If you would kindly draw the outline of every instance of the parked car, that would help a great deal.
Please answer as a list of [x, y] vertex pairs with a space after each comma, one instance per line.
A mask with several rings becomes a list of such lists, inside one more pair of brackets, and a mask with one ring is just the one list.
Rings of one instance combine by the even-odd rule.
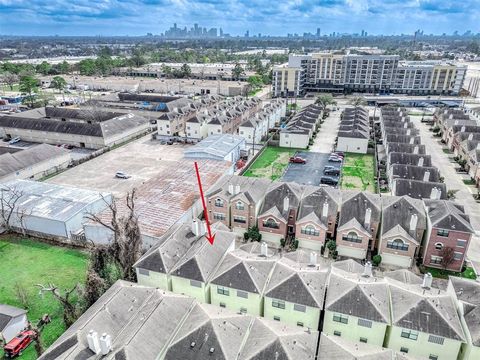
[[338, 183], [339, 182], [335, 179], [331, 177], [327, 176], [322, 176], [321, 179], [321, 184], [324, 184], [336, 186]]
[[333, 169], [324, 169], [324, 172], [323, 172], [325, 175], [338, 176], [340, 175], [340, 170], [335, 168]]
[[344, 157], [344, 152], [339, 151], [335, 151], [334, 154], [336, 154], [340, 156]]
[[293, 156], [295, 157], [290, 157], [290, 163], [295, 163], [306, 164], [307, 160], [303, 158], [298, 156]]
[[342, 158], [334, 156], [330, 156], [328, 160], [328, 161], [333, 162], [342, 162], [343, 160]]
[[122, 171], [117, 171], [115, 175], [116, 178], [125, 179], [129, 179], [131, 176], [126, 173]]
[[20, 137], [17, 137], [13, 138], [8, 142], [10, 145], [20, 142], [21, 138], [20, 140]]
[[4, 346], [4, 354], [6, 358], [11, 358], [22, 355], [22, 353], [31, 343], [33, 339], [34, 333], [32, 330], [24, 330]]
[[168, 145], [173, 145], [173, 141], [171, 140], [169, 140], [165, 143]]
[[339, 157], [343, 159], [345, 157], [343, 155], [335, 153], [336, 152], [331, 153], [330, 156], [332, 156]]

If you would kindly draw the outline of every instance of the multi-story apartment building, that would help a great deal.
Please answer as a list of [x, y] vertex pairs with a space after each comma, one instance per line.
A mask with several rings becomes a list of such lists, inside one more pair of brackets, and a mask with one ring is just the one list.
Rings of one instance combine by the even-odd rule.
[[287, 87], [290, 96], [313, 91], [344, 92], [389, 92], [413, 94], [446, 94], [457, 95], [463, 85], [466, 73], [466, 66], [460, 65], [445, 61], [400, 61], [399, 55], [368, 55], [323, 53], [314, 53], [304, 55], [290, 54], [288, 63], [273, 68], [273, 96], [286, 96]]

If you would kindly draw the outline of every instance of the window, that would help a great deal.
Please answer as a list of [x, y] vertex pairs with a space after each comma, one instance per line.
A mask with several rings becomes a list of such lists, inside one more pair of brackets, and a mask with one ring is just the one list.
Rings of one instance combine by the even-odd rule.
[[219, 305], [220, 307], [225, 308], [226, 308], [226, 304], [222, 302], [220, 302]]
[[337, 336], [341, 337], [339, 336], [341, 336], [341, 332], [339, 331], [334, 331], [334, 335]]
[[431, 255], [430, 264], [433, 264], [437, 265], [441, 264], [443, 257], [439, 256]]
[[297, 322], [297, 326], [302, 327], [304, 326], [304, 323], [302, 322]]
[[233, 216], [233, 221], [237, 223], [241, 223], [245, 224], [246, 222], [246, 218], [241, 216]]
[[237, 297], [239, 297], [243, 298], [248, 299], [248, 292], [239, 290], [237, 290]]
[[408, 251], [409, 246], [406, 242], [405, 244], [401, 239], [395, 239], [392, 241], [387, 241], [387, 248], [403, 251]]
[[268, 218], [267, 220], [263, 221], [263, 225], [264, 227], [269, 228], [277, 229], [279, 228], [279, 224], [272, 218]]
[[224, 205], [224, 201], [222, 199], [218, 198], [215, 201], [215, 206], [218, 207], [223, 207]]
[[400, 350], [400, 352], [407, 353], [408, 353], [409, 349], [404, 347], [401, 347]]
[[467, 243], [467, 241], [465, 240], [458, 239], [457, 241], [457, 245], [455, 246], [465, 248]]
[[438, 360], [438, 356], [436, 355], [430, 354], [428, 359], [431, 360]]
[[359, 243], [363, 242], [362, 241], [362, 239], [358, 237], [358, 235], [354, 232], [350, 232], [346, 235], [343, 235], [342, 238], [342, 240], [350, 242]]
[[462, 260], [463, 258], [463, 253], [459, 252], [454, 252], [454, 260]]
[[449, 236], [449, 231], [447, 230], [442, 229], [438, 229], [437, 232], [437, 234], [438, 236], [447, 237]]
[[280, 321], [280, 317], [278, 316], [274, 316], [274, 320], [276, 321]]
[[372, 326], [372, 321], [363, 319], [358, 319], [358, 324], [359, 326], [371, 328]]
[[306, 307], [305, 305], [295, 304], [294, 305], [294, 310], [297, 311], [302, 312], [306, 312]]
[[333, 317], [333, 321], [338, 322], [345, 324], [348, 324], [348, 316], [347, 316], [340, 314], [334, 314]]
[[441, 251], [443, 248], [443, 243], [439, 242], [435, 243], [435, 248], [436, 250]]
[[229, 289], [222, 286], [217, 286], [217, 293], [222, 295], [229, 296]]
[[364, 337], [360, 337], [360, 342], [365, 343], [369, 342], [368, 341], [368, 339]]
[[237, 210], [244, 210], [244, 203], [240, 201], [239, 200], [236, 204], [236, 206], [235, 206]]
[[138, 271], [139, 269], [139, 274], [145, 276], [149, 276], [149, 270], [139, 268]]
[[200, 288], [202, 287], [202, 283], [200, 281], [194, 280], [190, 280], [190, 284], [191, 286]]
[[273, 299], [272, 302], [272, 307], [281, 309], [285, 309], [285, 302], [281, 300], [277, 300]]
[[247, 312], [247, 308], [241, 307], [240, 310], [241, 315], [242, 314], [246, 314]]
[[406, 338], [412, 340], [417, 340], [418, 338], [418, 332], [416, 331], [411, 330], [403, 329], [401, 333], [401, 337]]
[[226, 218], [225, 214], [219, 213], [215, 213], [214, 211], [213, 216], [213, 218], [216, 220], [225, 220]]
[[317, 230], [314, 226], [310, 225], [306, 225], [308, 226], [301, 228], [301, 233], [307, 235], [319, 236], [319, 230]]
[[432, 343], [437, 344], [443, 345], [444, 343], [444, 338], [440, 336], [433, 335], [429, 335], [428, 342]]

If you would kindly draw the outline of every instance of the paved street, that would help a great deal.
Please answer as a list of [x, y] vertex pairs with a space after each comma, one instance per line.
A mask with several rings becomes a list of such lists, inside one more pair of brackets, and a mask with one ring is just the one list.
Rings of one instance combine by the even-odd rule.
[[428, 130], [428, 125], [421, 123], [421, 117], [411, 116], [411, 120], [419, 130], [422, 141], [426, 148], [426, 152], [431, 155], [432, 163], [437, 166], [441, 174], [444, 178], [448, 190], [459, 190], [456, 194], [456, 202], [464, 206], [466, 212], [470, 217], [471, 223], [477, 234], [471, 243], [468, 252], [468, 256], [470, 260], [480, 262], [480, 205], [473, 199], [471, 189], [463, 183], [462, 178], [454, 169], [454, 165], [448, 158], [447, 154], [443, 153], [441, 144], [438, 142], [438, 138], [434, 138]]
[[340, 116], [344, 108], [348, 106], [347, 104], [347, 100], [343, 99], [335, 99], [338, 103], [337, 107], [340, 107], [340, 110], [335, 111], [331, 111], [329, 116], [322, 125], [321, 129], [316, 138], [313, 145], [310, 147], [310, 151], [315, 152], [325, 153], [329, 153], [332, 151], [335, 139], [337, 135], [340, 121]]

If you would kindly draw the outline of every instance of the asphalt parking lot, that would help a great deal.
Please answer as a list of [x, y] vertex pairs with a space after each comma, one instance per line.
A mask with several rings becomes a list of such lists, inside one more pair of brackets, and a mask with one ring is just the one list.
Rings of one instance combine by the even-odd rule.
[[[329, 165], [339, 169], [341, 168], [341, 163], [329, 162], [328, 160], [330, 153], [302, 152], [298, 152], [296, 155], [301, 157], [307, 160], [307, 164], [289, 163], [281, 181], [294, 182], [306, 185], [319, 185], [323, 174], [323, 170], [326, 165]], [[334, 178], [339, 182], [339, 176], [331, 176]]]

